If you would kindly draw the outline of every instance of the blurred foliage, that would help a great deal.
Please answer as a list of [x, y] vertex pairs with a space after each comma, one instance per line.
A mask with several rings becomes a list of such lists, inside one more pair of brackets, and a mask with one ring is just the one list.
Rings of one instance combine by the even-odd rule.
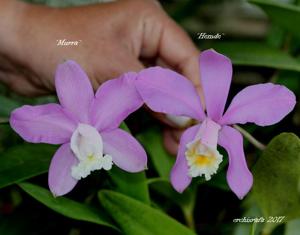
[[240, 41], [234, 42], [223, 42], [214, 44], [214, 48], [221, 53], [225, 54], [230, 57], [235, 65], [256, 66], [268, 67], [271, 68], [288, 70], [300, 72], [300, 62], [295, 58], [288, 54], [282, 51], [264, 44], [256, 42]]
[[47, 172], [50, 164], [50, 161], [56, 150], [56, 147], [48, 145], [43, 144], [39, 145], [29, 144], [22, 144], [11, 148], [4, 152], [0, 157], [1, 162], [0, 169], [0, 173], [2, 177], [0, 179], [0, 188], [22, 181], [27, 179]]
[[26, 192], [34, 198], [44, 204], [48, 207], [61, 214], [72, 219], [86, 221], [109, 227], [118, 230], [107, 217], [103, 215], [101, 211], [91, 207], [71, 200], [66, 198], [62, 197], [55, 198], [49, 191], [38, 186], [28, 183], [20, 183], [19, 186]]
[[269, 144], [266, 149], [253, 168], [254, 181], [253, 190], [253, 196], [257, 204], [266, 218], [269, 218], [277, 216], [284, 216], [285, 218], [280, 222], [273, 222], [265, 223], [264, 230], [266, 234], [270, 234], [273, 229], [282, 223], [287, 222], [300, 216], [299, 190], [300, 168], [300, 140], [295, 134], [283, 133], [273, 139]]
[[140, 142], [142, 143], [145, 148], [151, 159], [158, 174], [161, 178], [168, 179], [169, 177], [169, 173], [172, 167], [175, 162], [175, 158], [173, 157], [165, 151], [163, 144], [163, 139], [161, 135], [161, 130], [157, 129], [150, 129], [146, 131], [141, 135], [137, 137]]
[[121, 228], [124, 234], [129, 235], [142, 235], [163, 234], [167, 234], [180, 235], [184, 234], [189, 235], [195, 234], [190, 230], [173, 219], [158, 210], [151, 207], [133, 199], [122, 194], [117, 193], [112, 191], [103, 190], [99, 192], [99, 199], [105, 209], [106, 209]]
[[300, 37], [300, 33], [295, 26], [299, 25], [300, 21], [300, 7], [282, 3], [279, 1], [254, 0], [250, 0], [250, 3], [253, 3], [259, 6], [265, 11], [272, 21], [283, 28], [292, 33], [299, 38]]
[[[182, 194], [178, 194], [169, 184], [169, 172], [176, 158], [167, 153], [163, 146], [161, 125], [141, 111], [129, 117], [127, 121], [129, 128], [123, 123], [122, 128], [128, 131], [132, 129], [139, 140], [144, 146], [149, 156], [149, 168], [146, 173], [132, 174], [126, 173], [116, 168], [109, 172], [95, 172], [77, 185], [75, 189], [65, 197], [53, 198], [47, 187], [47, 173], [50, 160], [57, 146], [25, 144], [11, 129], [7, 123], [11, 110], [24, 104], [39, 104], [57, 101], [55, 97], [27, 98], [21, 97], [1, 86], [0, 91], [0, 235], [67, 234], [71, 235], [114, 234], [144, 235], [153, 234], [174, 235], [178, 234], [233, 235], [253, 234], [274, 235], [298, 235], [300, 230], [299, 185], [300, 172], [299, 147], [300, 113], [300, 106], [279, 124], [262, 129], [246, 124], [245, 129], [265, 144], [270, 141], [265, 151], [261, 153], [245, 140], [244, 145], [248, 163], [254, 174], [255, 181], [253, 190], [242, 202], [230, 191], [226, 182], [227, 161], [224, 161], [217, 174], [208, 183], [202, 179], [195, 179], [190, 187]], [[234, 66], [234, 74], [232, 95], [247, 85], [264, 82], [272, 82], [285, 85], [299, 97], [300, 91], [300, 29], [300, 1], [286, 0], [252, 0], [248, 2], [243, 0], [161, 0], [162, 6], [189, 34], [199, 49], [214, 48], [232, 59]], [[103, 0], [26, 0], [32, 3], [48, 5], [54, 7], [63, 7], [103, 2]], [[283, 223], [268, 224], [234, 223], [233, 219], [245, 217], [287, 216]], [[216, 34], [221, 33], [221, 39], [217, 40], [198, 39], [198, 33]], [[296, 134], [281, 134], [281, 132], [292, 132]]]

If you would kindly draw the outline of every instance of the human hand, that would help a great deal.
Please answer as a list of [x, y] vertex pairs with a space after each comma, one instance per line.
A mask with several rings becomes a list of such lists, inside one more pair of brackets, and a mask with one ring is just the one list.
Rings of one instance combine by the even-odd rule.
[[[143, 62], [169, 67], [183, 74], [199, 87], [199, 75], [197, 59], [199, 53], [187, 35], [172, 19], [168, 17], [156, 1], [148, 0], [124, 0], [102, 4], [59, 9], [38, 5], [32, 5], [16, 1], [6, 0], [0, 3], [0, 15], [4, 14], [7, 19], [1, 22], [7, 27], [0, 26], [0, 81], [4, 82], [13, 90], [23, 95], [34, 96], [54, 92], [54, 75], [56, 66], [67, 59], [72, 59], [78, 62], [87, 72], [95, 89], [103, 82], [116, 77], [125, 72], [132, 71], [138, 71], [144, 68]], [[57, 46], [57, 40], [81, 41], [77, 46]], [[171, 143], [178, 140], [173, 133], [179, 133], [169, 128], [165, 139]], [[174, 144], [173, 149], [167, 148], [174, 153]], [[165, 122], [171, 123], [164, 118]]]

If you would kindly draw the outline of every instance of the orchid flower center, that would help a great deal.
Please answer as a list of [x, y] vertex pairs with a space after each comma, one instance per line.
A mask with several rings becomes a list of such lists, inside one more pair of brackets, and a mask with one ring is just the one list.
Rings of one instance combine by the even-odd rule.
[[218, 131], [220, 130], [220, 126], [216, 123], [209, 119], [203, 120], [203, 122], [194, 140], [186, 145], [186, 150], [185, 155], [189, 169], [188, 173], [190, 177], [196, 177], [204, 175], [206, 180], [210, 180], [212, 175], [216, 173], [218, 169], [219, 165], [223, 161], [223, 156], [218, 152], [217, 147]]
[[92, 171], [101, 169], [110, 170], [113, 164], [111, 155], [103, 155], [103, 143], [102, 138], [100, 134], [97, 129], [89, 125], [85, 124], [79, 124], [77, 128], [74, 132], [71, 138], [71, 149], [76, 157], [78, 158], [79, 162], [78, 164], [72, 167], [71, 174], [73, 178], [79, 180], [88, 176]]
[[185, 153], [189, 168], [189, 176], [191, 177], [195, 177], [204, 175], [206, 180], [210, 180], [212, 175], [216, 173], [220, 163], [222, 162], [222, 157], [217, 150], [208, 146], [207, 146], [200, 141], [202, 140], [196, 140], [186, 145], [188, 146], [187, 147], [187, 151]]

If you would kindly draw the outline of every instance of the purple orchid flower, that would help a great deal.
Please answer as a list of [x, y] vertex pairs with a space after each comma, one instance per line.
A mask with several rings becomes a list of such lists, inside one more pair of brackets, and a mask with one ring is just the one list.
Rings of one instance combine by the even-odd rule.
[[263, 126], [275, 124], [288, 114], [295, 107], [295, 97], [293, 93], [283, 86], [269, 83], [248, 86], [236, 95], [224, 115], [223, 113], [232, 77], [232, 64], [229, 58], [212, 50], [206, 50], [201, 53], [199, 61], [201, 70], [200, 74], [206, 108], [206, 114], [203, 109], [200, 98], [191, 82], [179, 74], [167, 69], [155, 67], [144, 70], [138, 76], [136, 83], [137, 88], [145, 103], [154, 111], [174, 115], [191, 117], [200, 123], [189, 128], [184, 132], [181, 138], [176, 162], [171, 172], [171, 183], [178, 192], [183, 192], [190, 183], [193, 177], [204, 175], [206, 180], [210, 179], [211, 175], [215, 174], [222, 160], [222, 156], [217, 149], [217, 144], [225, 148], [229, 157], [229, 165], [227, 173], [227, 182], [234, 193], [241, 199], [247, 194], [253, 183], [253, 177], [247, 166], [243, 149], [243, 136], [236, 130], [230, 126], [234, 124], [244, 124], [248, 122]]
[[138, 172], [146, 169], [147, 157], [145, 152], [141, 145], [128, 133], [118, 128], [120, 124], [128, 115], [142, 106], [143, 102], [134, 85], [137, 73], [127, 73], [118, 78], [105, 82], [98, 90], [95, 95], [91, 84], [87, 76], [78, 64], [72, 61], [68, 61], [63, 64], [59, 65], [55, 77], [55, 85], [60, 104], [50, 104], [35, 106], [30, 106], [26, 105], [13, 111], [11, 115], [10, 122], [13, 129], [24, 139], [29, 142], [36, 143], [62, 144], [57, 151], [52, 159], [49, 171], [48, 181], [51, 192], [56, 196], [61, 196], [71, 191], [80, 179], [84, 178], [89, 175], [92, 171], [100, 169], [110, 170], [113, 164], [126, 171], [131, 172]]

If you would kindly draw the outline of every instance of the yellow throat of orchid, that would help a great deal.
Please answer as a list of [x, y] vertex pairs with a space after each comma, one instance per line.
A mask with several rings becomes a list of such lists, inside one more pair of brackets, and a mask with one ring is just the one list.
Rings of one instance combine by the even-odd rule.
[[89, 125], [85, 124], [79, 124], [77, 128], [74, 132], [71, 138], [71, 149], [75, 156], [78, 160], [78, 163], [71, 168], [71, 174], [73, 178], [79, 180], [86, 177], [91, 174], [92, 171], [103, 169], [106, 170], [110, 170], [113, 164], [112, 157], [109, 155], [103, 153], [103, 143], [102, 138], [99, 132], [93, 127]]
[[189, 173], [188, 171], [190, 177], [195, 177], [204, 175], [206, 180], [210, 180], [212, 175], [216, 173], [220, 163], [222, 162], [223, 156], [214, 148], [212, 148], [202, 143], [200, 139], [197, 139], [192, 142], [186, 145], [187, 149], [185, 153], [189, 169]]

